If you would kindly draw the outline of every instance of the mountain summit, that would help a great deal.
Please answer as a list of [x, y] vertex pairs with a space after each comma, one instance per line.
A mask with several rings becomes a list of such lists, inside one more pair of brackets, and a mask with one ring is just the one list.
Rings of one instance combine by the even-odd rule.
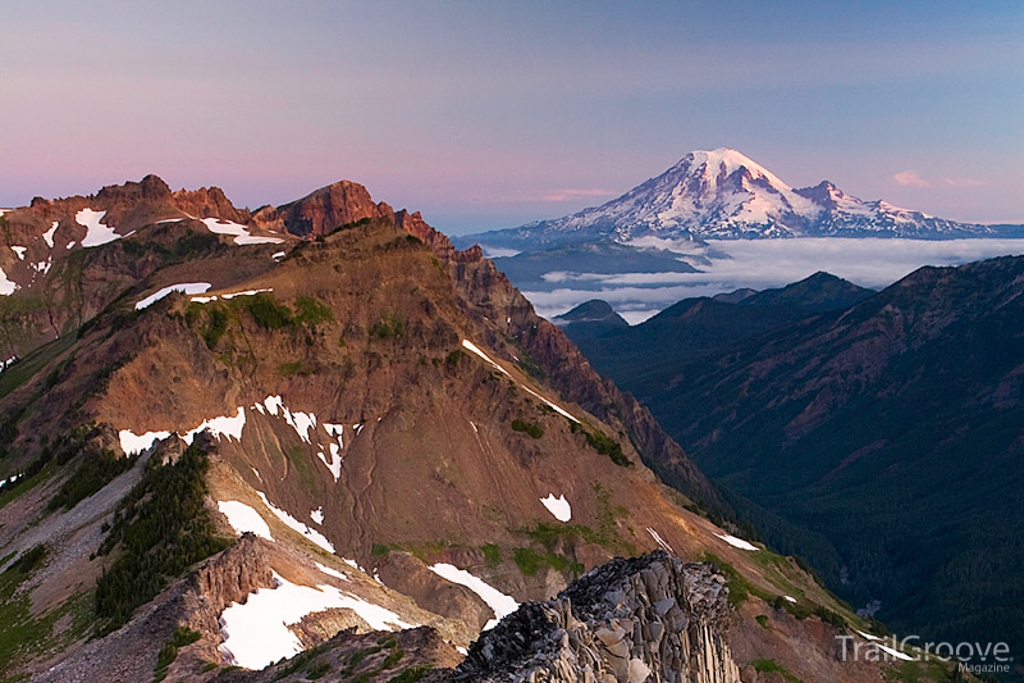
[[664, 173], [641, 184], [625, 194], [598, 207], [589, 208], [562, 218], [535, 222], [514, 229], [464, 236], [462, 243], [474, 240], [489, 246], [529, 249], [606, 239], [625, 244], [666, 247], [674, 243], [708, 239], [751, 239], [805, 237], [898, 237], [924, 239], [995, 236], [1000, 230], [992, 226], [959, 223], [894, 206], [881, 200], [866, 201], [848, 195], [827, 180], [808, 188], [794, 189], [769, 170], [739, 152], [728, 147], [707, 151], [692, 151]]

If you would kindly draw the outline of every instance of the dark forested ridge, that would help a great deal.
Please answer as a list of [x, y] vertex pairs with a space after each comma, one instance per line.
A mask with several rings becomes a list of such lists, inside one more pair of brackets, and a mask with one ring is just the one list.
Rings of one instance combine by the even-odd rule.
[[[676, 340], [711, 339], [704, 349], [669, 352], [668, 310], [652, 320], [648, 346], [628, 357], [619, 347], [623, 335], [581, 342], [594, 364], [644, 400], [666, 428], [713, 478], [772, 513], [749, 510], [766, 539], [787, 551], [805, 554], [833, 587], [859, 606], [880, 601], [879, 616], [898, 631], [946, 638], [1009, 641], [1018, 652], [1024, 649], [1024, 547], [1019, 532], [1024, 490], [1024, 257], [1006, 257], [953, 268], [924, 268], [851, 308], [795, 319], [767, 332], [725, 341], [755, 309], [708, 300], [689, 303], [683, 313], [699, 320], [691, 330], [679, 325]], [[812, 532], [796, 540], [787, 523]], [[693, 315], [696, 307], [714, 310], [717, 317]], [[616, 358], [632, 373], [613, 365]]]

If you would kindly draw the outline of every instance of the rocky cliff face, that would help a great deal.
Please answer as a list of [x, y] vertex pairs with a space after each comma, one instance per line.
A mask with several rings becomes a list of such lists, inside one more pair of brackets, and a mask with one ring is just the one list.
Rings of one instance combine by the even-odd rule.
[[317, 190], [303, 198], [276, 208], [265, 207], [252, 216], [257, 225], [281, 232], [286, 231], [298, 236], [313, 236], [326, 235], [344, 225], [367, 219], [390, 217], [395, 212], [385, 203], [374, 203], [366, 188], [350, 181], [342, 181]]
[[635, 683], [651, 680], [675, 683], [739, 683], [740, 677], [723, 635], [729, 612], [725, 579], [710, 564], [685, 564], [661, 550], [632, 560], [618, 558], [584, 575], [552, 601], [527, 605], [475, 642], [465, 662], [457, 668], [450, 680], [457, 683], [501, 681]]

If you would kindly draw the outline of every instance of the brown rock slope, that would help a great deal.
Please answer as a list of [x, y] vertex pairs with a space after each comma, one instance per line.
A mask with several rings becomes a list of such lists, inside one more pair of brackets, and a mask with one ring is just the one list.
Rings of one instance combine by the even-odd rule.
[[[223, 234], [181, 259], [155, 257], [151, 273], [98, 283], [72, 279], [73, 286], [102, 305], [101, 313], [77, 330], [35, 350], [0, 376], [0, 414], [6, 415], [1, 473], [26, 475], [0, 491], [0, 570], [11, 608], [66, 594], [78, 601], [80, 620], [61, 621], [44, 603], [17, 616], [39, 626], [53, 615], [52, 636], [0, 652], [0, 675], [33, 674], [40, 680], [137, 680], [144, 670], [188, 681], [210, 680], [234, 657], [230, 635], [218, 631], [212, 619], [250, 587], [270, 592], [298, 587], [345, 598], [288, 623], [292, 634], [307, 648], [350, 626], [364, 634], [380, 623], [430, 626], [446, 641], [464, 648], [498, 608], [437, 572], [463, 570], [518, 601], [548, 599], [581, 573], [618, 555], [630, 556], [664, 547], [685, 560], [713, 559], [733, 586], [732, 635], [740, 668], [767, 659], [807, 680], [878, 680], [878, 670], [840, 663], [826, 639], [855, 618], [791, 561], [754, 546], [744, 549], [712, 523], [683, 507], [691, 502], [665, 486], [642, 462], [659, 448], [676, 459], [670, 474], [697, 501], [715, 502], [709, 485], [641, 407], [596, 375], [559, 331], [535, 315], [529, 303], [476, 251], [458, 252], [416, 214], [399, 213], [353, 222], [313, 240], [239, 246]], [[135, 235], [87, 251], [97, 264], [163, 243], [170, 253], [202, 235], [184, 221], [144, 224]], [[90, 607], [125, 566], [139, 567], [131, 576], [155, 590], [139, 607], [102, 617]], [[202, 296], [173, 293], [139, 311], [134, 304], [163, 286], [200, 280], [212, 283]], [[247, 529], [260, 534], [217, 556], [218, 539]], [[95, 663], [125, 650], [133, 653], [116, 676]], [[47, 570], [28, 561], [40, 544]], [[394, 615], [381, 623], [362, 603]], [[134, 463], [123, 456], [161, 444]], [[176, 511], [187, 505], [193, 516], [179, 520]], [[91, 622], [101, 637], [86, 644]], [[187, 452], [174, 432], [195, 443]], [[807, 646], [821, 656], [801, 656]]]

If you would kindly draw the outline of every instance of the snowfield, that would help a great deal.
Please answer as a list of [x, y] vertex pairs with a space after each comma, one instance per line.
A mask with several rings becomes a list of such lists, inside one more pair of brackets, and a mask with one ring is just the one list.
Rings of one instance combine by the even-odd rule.
[[747, 541], [728, 534], [716, 534], [714, 535], [732, 546], [747, 551], [756, 551], [760, 549]]
[[285, 241], [280, 238], [256, 236], [252, 235], [248, 227], [229, 221], [223, 221], [217, 218], [206, 218], [201, 220], [212, 233], [219, 234], [230, 235], [234, 236], [234, 244], [239, 245], [270, 244], [279, 244]]
[[59, 225], [59, 221], [53, 221], [50, 229], [44, 232], [42, 236], [48, 247], [52, 249], [54, 246], [54, 236], [57, 229]]
[[157, 440], [161, 440], [170, 436], [172, 432], [166, 431], [149, 431], [141, 435], [136, 435], [130, 430], [119, 430], [119, 442], [123, 452], [127, 455], [135, 455], [143, 452], [149, 449]]
[[287, 526], [304, 536], [315, 544], [333, 554], [335, 553], [335, 547], [323, 534], [309, 527], [305, 524], [292, 516], [287, 512], [271, 503], [264, 493], [257, 491], [257, 494], [269, 510], [281, 521]]
[[107, 211], [98, 211], [88, 208], [79, 211], [76, 215], [76, 222], [80, 225], [87, 228], [87, 234], [81, 243], [81, 247], [90, 247], [99, 246], [123, 238], [110, 227], [101, 222]]
[[248, 505], [239, 501], [218, 501], [218, 510], [227, 517], [230, 525], [239, 535], [246, 532], [251, 532], [270, 541], [274, 541], [267, 523], [255, 509]]
[[450, 582], [466, 587], [478, 595], [494, 612], [495, 618], [488, 621], [482, 630], [488, 630], [496, 626], [503, 617], [516, 611], [520, 605], [512, 597], [504, 594], [469, 572], [458, 568], [450, 564], [441, 563], [430, 566], [430, 570]]
[[223, 611], [220, 618], [225, 639], [220, 648], [228, 661], [235, 665], [250, 669], [261, 669], [284, 657], [291, 657], [304, 649], [298, 638], [286, 625], [298, 623], [307, 614], [333, 608], [350, 608], [375, 630], [393, 631], [417, 627], [404, 621], [394, 612], [327, 585], [321, 585], [315, 588], [295, 584], [274, 573], [276, 587], [272, 589], [259, 589], [248, 596], [244, 604], [234, 603]]
[[167, 296], [172, 292], [181, 292], [188, 295], [202, 293], [208, 291], [212, 285], [209, 283], [200, 282], [196, 283], [181, 283], [167, 286], [139, 301], [135, 305], [135, 310], [143, 310], [158, 301]]

